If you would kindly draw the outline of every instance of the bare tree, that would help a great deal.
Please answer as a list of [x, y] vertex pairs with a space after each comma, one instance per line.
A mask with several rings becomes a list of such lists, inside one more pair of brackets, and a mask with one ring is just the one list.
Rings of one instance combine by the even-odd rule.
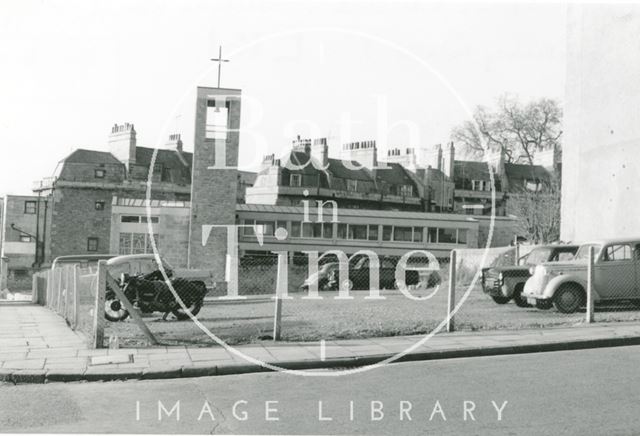
[[482, 157], [485, 152], [485, 147], [493, 151], [503, 150], [507, 162], [513, 162], [522, 159], [533, 165], [533, 157], [537, 151], [555, 148], [559, 150], [560, 144], [562, 111], [557, 101], [546, 98], [542, 98], [523, 105], [516, 97], [505, 94], [498, 99], [495, 111], [479, 105], [474, 112], [474, 122], [466, 121], [452, 130], [451, 136], [454, 141], [461, 144], [464, 152], [472, 157]]
[[536, 244], [557, 242], [560, 236], [560, 211], [561, 193], [559, 176], [550, 173], [550, 179], [531, 185], [518, 187], [513, 192], [508, 194], [507, 212], [518, 217], [518, 234], [524, 236], [531, 242]]

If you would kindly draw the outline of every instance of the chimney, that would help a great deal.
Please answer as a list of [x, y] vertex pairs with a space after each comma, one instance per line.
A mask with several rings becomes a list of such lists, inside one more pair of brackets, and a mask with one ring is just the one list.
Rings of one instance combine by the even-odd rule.
[[319, 162], [324, 169], [328, 164], [328, 147], [326, 138], [315, 138], [311, 147], [311, 157]]
[[181, 135], [176, 133], [169, 135], [169, 138], [166, 144], [167, 148], [174, 149], [180, 152], [183, 152], [183, 144], [181, 140]]
[[355, 161], [366, 168], [371, 169], [378, 166], [376, 140], [371, 140], [369, 141], [351, 142], [343, 145], [341, 153], [341, 159], [346, 160]]
[[136, 132], [133, 124], [126, 123], [121, 125], [115, 124], [112, 128], [111, 133], [108, 140], [110, 153], [114, 155], [118, 160], [125, 164], [128, 171], [131, 164], [135, 164], [136, 158]]
[[296, 139], [292, 141], [292, 147], [293, 151], [299, 152], [303, 152], [307, 154], [311, 153], [310, 152], [311, 146], [311, 139], [302, 139], [298, 134]]
[[448, 177], [452, 178], [454, 175], [455, 151], [454, 142], [448, 143], [443, 154], [441, 147], [440, 150], [440, 154], [442, 154], [442, 164], [440, 168], [443, 173]]
[[485, 160], [493, 170], [496, 175], [501, 176], [506, 172], [504, 167], [505, 161], [505, 157], [503, 148], [499, 146], [498, 150], [491, 150], [487, 152], [485, 156]]

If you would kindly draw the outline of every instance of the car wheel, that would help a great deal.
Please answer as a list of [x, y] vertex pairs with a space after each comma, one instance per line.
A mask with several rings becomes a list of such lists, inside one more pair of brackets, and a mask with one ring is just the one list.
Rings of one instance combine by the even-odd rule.
[[530, 307], [530, 303], [529, 305], [527, 301], [522, 295], [523, 290], [524, 286], [523, 284], [519, 284], [515, 287], [514, 292], [513, 299], [516, 305], [523, 308]]
[[351, 290], [353, 289], [353, 281], [349, 279], [346, 279], [341, 282], [341, 286], [338, 288], [344, 288], [350, 291]]
[[492, 298], [496, 303], [501, 305], [506, 304], [511, 300], [511, 298], [502, 296], [492, 296]]
[[580, 286], [573, 284], [568, 284], [563, 286], [554, 294], [553, 303], [558, 311], [564, 313], [573, 313], [584, 304], [584, 292]]
[[553, 303], [549, 300], [536, 300], [536, 308], [542, 310], [550, 310], [553, 305]]
[[[199, 312], [203, 305], [203, 301], [200, 300], [193, 303], [189, 306], [187, 308], [191, 315], [196, 316]], [[190, 318], [189, 314], [181, 308], [172, 311], [172, 312], [180, 322], [181, 321], [186, 320]]]
[[106, 299], [104, 309], [105, 317], [108, 321], [115, 322], [123, 321], [129, 316], [129, 312], [124, 308], [124, 306], [120, 300], [114, 297]]

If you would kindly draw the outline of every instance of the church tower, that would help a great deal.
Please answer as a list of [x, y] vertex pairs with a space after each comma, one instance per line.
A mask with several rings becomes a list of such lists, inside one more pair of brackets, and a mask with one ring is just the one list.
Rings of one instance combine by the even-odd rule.
[[225, 228], [213, 228], [203, 246], [203, 226], [218, 225], [235, 225], [236, 207], [236, 193], [237, 189], [241, 91], [236, 89], [198, 87], [197, 92], [191, 191], [191, 208], [188, 261], [189, 268], [201, 268], [213, 270], [215, 281], [225, 280], [225, 271], [227, 252], [227, 233]]

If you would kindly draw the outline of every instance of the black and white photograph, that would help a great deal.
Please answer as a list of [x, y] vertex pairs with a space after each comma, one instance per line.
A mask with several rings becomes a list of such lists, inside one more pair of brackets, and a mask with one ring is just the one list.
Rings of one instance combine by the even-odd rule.
[[0, 434], [459, 435], [640, 435], [640, 97], [640, 2], [343, 0], [1, 0], [0, 13]]

